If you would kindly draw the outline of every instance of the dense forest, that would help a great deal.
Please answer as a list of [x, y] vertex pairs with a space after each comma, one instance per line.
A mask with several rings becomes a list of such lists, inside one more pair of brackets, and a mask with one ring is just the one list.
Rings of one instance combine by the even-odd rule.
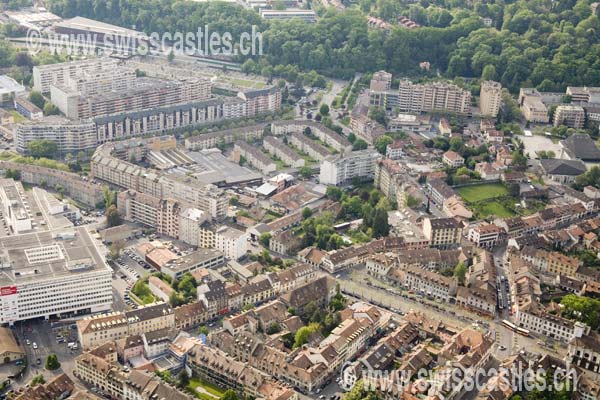
[[[397, 75], [417, 77], [439, 74], [452, 78], [495, 78], [514, 93], [522, 86], [535, 86], [542, 90], [563, 90], [568, 85], [600, 85], [600, 23], [597, 13], [593, 14], [591, 0], [527, 0], [507, 1], [425, 0], [412, 4], [391, 0], [362, 0], [347, 10], [317, 9], [320, 17], [317, 23], [308, 24], [298, 20], [265, 22], [255, 12], [236, 5], [214, 2], [196, 2], [173, 0], [49, 0], [51, 10], [64, 17], [80, 15], [149, 32], [196, 31], [198, 27], [208, 26], [210, 31], [230, 32], [235, 36], [255, 25], [264, 33], [264, 55], [246, 63], [246, 70], [267, 75], [283, 75], [287, 70], [314, 71], [330, 76], [348, 78], [356, 72], [369, 72], [385, 69]], [[367, 29], [366, 15], [373, 15], [393, 23], [397, 16], [406, 15], [423, 26], [416, 29], [406, 29], [395, 25], [389, 32]], [[431, 71], [419, 71], [421, 61], [430, 61]], [[492, 23], [488, 28], [482, 18], [489, 18]]]

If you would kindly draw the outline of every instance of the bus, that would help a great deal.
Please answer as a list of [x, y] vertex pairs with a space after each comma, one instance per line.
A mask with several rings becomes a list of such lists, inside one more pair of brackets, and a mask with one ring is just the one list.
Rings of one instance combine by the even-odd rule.
[[527, 337], [529, 336], [529, 330], [519, 327], [517, 327], [516, 331], [517, 333]]
[[524, 336], [528, 337], [530, 333], [530, 331], [528, 330], [517, 326], [511, 322], [507, 320], [502, 320], [502, 324], [506, 327], [514, 332], [515, 332]]
[[516, 331], [518, 327], [511, 322], [507, 320], [502, 320], [502, 324], [509, 329], [513, 331]]

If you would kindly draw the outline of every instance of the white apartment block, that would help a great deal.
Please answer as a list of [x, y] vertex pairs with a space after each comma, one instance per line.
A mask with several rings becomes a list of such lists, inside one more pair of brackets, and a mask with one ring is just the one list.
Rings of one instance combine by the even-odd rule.
[[555, 315], [550, 314], [541, 309], [541, 307], [535, 303], [531, 303], [526, 307], [519, 307], [516, 314], [517, 325], [524, 328], [541, 335], [566, 342], [589, 333], [590, 327], [580, 322], [574, 322]]
[[481, 114], [485, 116], [496, 117], [499, 111], [502, 101], [502, 87], [500, 83], [493, 81], [485, 81], [481, 83], [480, 96], [480, 108]]
[[43, 93], [49, 93], [52, 85], [64, 85], [68, 79], [87, 73], [92, 73], [106, 70], [110, 71], [119, 68], [119, 60], [108, 58], [100, 58], [94, 59], [38, 66], [34, 66], [33, 71], [33, 89]]
[[32, 222], [32, 217], [26, 206], [26, 202], [23, 197], [24, 189], [21, 183], [10, 179], [0, 179], [0, 204], [2, 211], [2, 215], [7, 226], [11, 233], [15, 234], [27, 232], [31, 231], [33, 229]]
[[363, 150], [350, 153], [350, 155], [327, 159], [321, 163], [319, 180], [321, 184], [332, 185], [341, 185], [349, 183], [355, 178], [368, 180], [374, 178], [375, 166], [376, 161], [381, 157], [378, 153], [371, 150]]
[[272, 136], [265, 136], [263, 140], [263, 145], [264, 149], [274, 156], [278, 158], [286, 164], [294, 168], [302, 168], [305, 164], [305, 160], [297, 153], [290, 148], [284, 143], [278, 139]]
[[186, 243], [197, 246], [199, 237], [200, 225], [208, 219], [206, 213], [196, 208], [184, 208], [179, 216], [179, 239]]
[[549, 123], [549, 117], [548, 110], [545, 104], [543, 103], [541, 95], [535, 88], [521, 88], [519, 95], [519, 105], [525, 119], [530, 122], [545, 123]]
[[7, 323], [11, 325], [18, 321], [42, 317], [47, 319], [53, 316], [65, 317], [85, 313], [93, 313], [110, 309], [112, 305], [112, 270], [105, 264], [103, 256], [99, 254], [85, 227], [78, 227], [69, 232], [57, 231], [10, 236], [0, 239], [0, 257], [4, 271], [0, 289], [0, 323]]
[[565, 125], [572, 128], [579, 129], [583, 128], [585, 123], [585, 111], [583, 107], [574, 105], [560, 105], [556, 107], [554, 115], [554, 119], [553, 123], [555, 127], [561, 125]]
[[94, 123], [90, 121], [73, 121], [55, 116], [49, 116], [40, 121], [30, 122], [18, 124], [15, 130], [15, 143], [17, 151], [22, 154], [28, 154], [28, 146], [30, 142], [40, 140], [48, 140], [56, 143], [59, 153], [64, 154], [69, 153], [76, 154], [81, 151], [86, 151], [96, 147], [96, 132]]
[[247, 247], [247, 234], [244, 232], [229, 226], [222, 226], [216, 230], [214, 238], [215, 242], [215, 248], [224, 253], [226, 257], [233, 260], [237, 260], [246, 254]]
[[455, 85], [443, 82], [435, 82], [423, 84], [415, 84], [409, 81], [401, 81], [398, 90], [371, 91], [370, 96], [370, 104], [374, 106], [381, 107], [391, 110], [396, 108], [401, 112], [416, 113], [432, 111], [448, 111], [456, 113], [469, 114], [471, 103], [471, 96], [470, 92]]
[[284, 135], [288, 135], [294, 132], [299, 133], [304, 133], [307, 129], [320, 140], [327, 145], [332, 147], [340, 153], [349, 153], [352, 149], [352, 145], [345, 137], [317, 122], [309, 120], [283, 120], [281, 121], [274, 121], [271, 125], [271, 133], [276, 136]]

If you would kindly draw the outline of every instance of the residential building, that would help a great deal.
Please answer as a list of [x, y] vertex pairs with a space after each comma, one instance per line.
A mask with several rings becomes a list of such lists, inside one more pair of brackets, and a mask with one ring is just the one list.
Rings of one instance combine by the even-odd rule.
[[263, 145], [264, 149], [287, 165], [293, 168], [300, 168], [304, 166], [305, 160], [297, 153], [290, 148], [284, 143], [278, 139], [272, 136], [265, 136], [263, 140]]
[[231, 156], [234, 162], [240, 162], [245, 161], [254, 168], [258, 170], [265, 175], [268, 175], [276, 171], [277, 167], [274, 161], [268, 157], [258, 148], [250, 145], [246, 142], [239, 140], [235, 142], [234, 149]]
[[368, 180], [374, 178], [375, 166], [376, 161], [381, 157], [378, 153], [371, 150], [363, 150], [350, 153], [349, 155], [329, 158], [324, 160], [321, 164], [319, 181], [323, 184], [332, 185], [341, 185], [349, 183], [354, 179], [363, 180]]
[[222, 226], [215, 231], [215, 248], [224, 253], [225, 257], [233, 260], [237, 260], [246, 254], [247, 236], [246, 232], [242, 231], [230, 226]]
[[331, 154], [327, 149], [327, 148], [313, 140], [301, 132], [291, 132], [291, 133], [287, 141], [298, 149], [298, 150], [307, 154], [311, 157], [318, 161], [322, 161]]
[[453, 151], [448, 151], [443, 154], [442, 161], [447, 165], [453, 168], [457, 168], [462, 166], [463, 164], [464, 166], [464, 158], [457, 153]]
[[330, 146], [340, 153], [349, 153], [352, 149], [352, 144], [348, 141], [346, 137], [324, 126], [317, 122], [310, 120], [283, 120], [279, 121], [274, 121], [271, 125], [271, 133], [276, 136], [285, 135], [289, 135], [294, 132], [299, 133], [309, 133], [315, 136], [326, 145]]
[[575, 337], [569, 342], [567, 360], [571, 361], [571, 365], [585, 369], [597, 374], [600, 373], [600, 338], [597, 332], [593, 332], [579, 337]]
[[33, 89], [42, 93], [49, 93], [52, 85], [64, 85], [69, 78], [73, 78], [84, 73], [115, 69], [119, 68], [119, 60], [112, 58], [94, 58], [86, 60], [53, 64], [49, 64], [38, 66], [34, 66], [33, 71]]
[[84, 152], [96, 148], [96, 134], [94, 124], [90, 121], [73, 121], [56, 116], [51, 116], [40, 120], [17, 124], [15, 131], [15, 145], [18, 152], [22, 154], [29, 154], [29, 143], [40, 140], [47, 140], [56, 144], [58, 152], [63, 155], [69, 153], [73, 155], [83, 151]]
[[148, 286], [150, 290], [154, 295], [160, 299], [165, 302], [170, 302], [170, 297], [175, 291], [170, 285], [159, 278], [155, 276], [150, 276], [148, 279]]
[[462, 226], [455, 218], [425, 218], [423, 221], [423, 231], [424, 235], [429, 242], [431, 247], [435, 247], [446, 248], [458, 245], [460, 243], [462, 234]]
[[[237, 97], [245, 102], [247, 115], [256, 116], [277, 111], [281, 108], [282, 95], [280, 90], [276, 87], [267, 87], [269, 88], [252, 90], [242, 92], [238, 92]], [[268, 12], [272, 10], [260, 10]], [[276, 13], [280, 11], [273, 11]]]
[[425, 115], [421, 116], [422, 115], [406, 114], [400, 113], [395, 117], [390, 119], [387, 124], [387, 130], [392, 132], [401, 131], [406, 133], [410, 132], [418, 134], [426, 134], [432, 131], [432, 125], [429, 116]]
[[194, 151], [215, 148], [221, 145], [225, 145], [232, 144], [239, 140], [246, 141], [250, 141], [262, 138], [264, 130], [264, 125], [252, 125], [254, 126], [249, 126], [201, 134], [192, 136], [185, 139], [185, 145], [186, 149]]
[[426, 187], [428, 194], [430, 198], [436, 205], [441, 206], [446, 200], [458, 195], [444, 180], [438, 179], [434, 179], [432, 180], [428, 180]]
[[225, 258], [224, 253], [218, 250], [207, 248], [198, 248], [197, 250], [183, 256], [170, 259], [167, 262], [160, 266], [159, 270], [173, 279], [180, 279], [184, 274], [207, 268], [214, 268], [225, 263]]
[[575, 105], [560, 105], [556, 107], [554, 114], [554, 121], [553, 123], [555, 127], [562, 125], [565, 125], [572, 128], [579, 129], [583, 128], [585, 123], [585, 111], [583, 107]]
[[24, 95], [26, 91], [24, 86], [20, 84], [12, 78], [6, 75], [0, 75], [0, 104], [5, 106], [12, 105], [17, 97]]
[[422, 84], [415, 84], [409, 81], [402, 80], [399, 84], [398, 90], [370, 91], [370, 105], [384, 108], [390, 110], [397, 109], [401, 112], [418, 113], [432, 111], [446, 111], [463, 114], [468, 114], [470, 110], [471, 100], [471, 95], [469, 91], [462, 89], [455, 85], [443, 82], [434, 82]]
[[387, 276], [389, 280], [398, 284], [409, 290], [417, 291], [415, 292], [449, 303], [450, 297], [454, 297], [456, 290], [456, 281], [452, 278], [441, 275], [437, 273], [425, 270], [417, 266], [412, 265], [408, 265], [400, 268], [393, 268], [389, 271]]
[[200, 227], [207, 219], [207, 213], [204, 212], [196, 208], [189, 208], [189, 207], [182, 210], [179, 215], [179, 239], [186, 243], [197, 246], [199, 237]]
[[502, 101], [502, 87], [500, 83], [493, 81], [485, 81], [481, 83], [480, 96], [480, 110], [482, 115], [492, 117], [496, 117], [499, 111]]
[[392, 74], [385, 71], [379, 71], [374, 73], [370, 82], [370, 90], [375, 91], [385, 91], [391, 89], [392, 78]]
[[388, 198], [390, 202], [396, 202], [397, 182], [396, 177], [402, 172], [402, 170], [399, 164], [391, 159], [386, 158], [378, 160], [375, 164], [375, 173], [374, 182], [376, 187]]

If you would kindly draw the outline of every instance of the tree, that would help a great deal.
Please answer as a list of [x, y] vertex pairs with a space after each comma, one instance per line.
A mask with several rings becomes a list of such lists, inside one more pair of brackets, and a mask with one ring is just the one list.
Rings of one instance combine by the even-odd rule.
[[106, 211], [106, 222], [108, 227], [112, 227], [120, 225], [122, 224], [121, 218], [115, 205], [113, 203]]
[[459, 262], [456, 266], [454, 270], [454, 275], [460, 285], [464, 285], [467, 271], [467, 267], [466, 266], [463, 262]]
[[277, 333], [281, 331], [281, 327], [280, 326], [277, 322], [273, 322], [267, 327], [266, 332], [269, 336], [270, 335]]
[[363, 139], [359, 138], [353, 143], [353, 151], [355, 151], [367, 149], [368, 145]]
[[50, 140], [44, 139], [31, 140], [27, 145], [27, 148], [30, 155], [35, 158], [55, 158], [58, 153], [58, 148], [56, 143]]
[[239, 398], [235, 391], [231, 390], [233, 389], [229, 389], [227, 390], [226, 390], [221, 398], [221, 400], [239, 400]]
[[482, 81], [495, 80], [496, 78], [496, 69], [494, 65], [490, 64], [487, 64], [483, 69], [481, 77]]
[[185, 304], [185, 300], [181, 293], [173, 292], [172, 292], [169, 297], [169, 304], [173, 307], [177, 307], [181, 305]]
[[39, 384], [43, 384], [45, 383], [45, 379], [43, 375], [41, 374], [37, 374], [39, 375], [35, 375], [31, 381], [31, 386], [36, 386]]
[[562, 316], [569, 319], [580, 321], [590, 326], [592, 330], [597, 330], [600, 326], [600, 300], [585, 297], [572, 294], [568, 294], [562, 298], [561, 303], [563, 307], [562, 312]]
[[377, 138], [374, 145], [376, 149], [380, 154], [385, 155], [386, 153], [387, 146], [392, 143], [393, 143], [393, 139], [386, 135], [384, 135]]
[[312, 175], [313, 173], [311, 168], [306, 166], [300, 168], [299, 173], [300, 176], [305, 179], [309, 179]]
[[388, 220], [388, 212], [383, 209], [378, 208], [375, 210], [375, 214], [373, 222], [373, 236], [378, 237], [384, 237], [389, 235], [389, 229], [390, 231]]
[[[326, 197], [329, 199], [336, 201], [340, 201], [344, 192], [339, 187], [333, 186], [328, 186], [326, 190]], [[600, 167], [599, 170], [600, 172]]]
[[43, 108], [43, 112], [45, 116], [58, 115], [60, 115], [60, 111], [58, 107], [55, 105], [47, 101]]
[[307, 219], [311, 217], [312, 215], [312, 211], [309, 207], [305, 207], [302, 211], [302, 215], [303, 219]]
[[114, 260], [120, 257], [120, 253], [123, 248], [124, 248], [124, 242], [119, 240], [111, 244], [109, 248], [109, 257]]
[[[307, 326], [300, 328], [296, 333], [294, 337], [294, 343], [293, 348], [297, 348], [302, 346], [308, 342], [311, 335], [319, 330], [319, 323], [312, 323]], [[318, 310], [314, 311], [317, 312]]]
[[387, 122], [387, 116], [385, 110], [381, 108], [377, 107], [372, 107], [369, 111], [368, 117], [372, 119], [381, 124], [385, 126]]
[[29, 101], [30, 101], [39, 108], [43, 109], [46, 102], [43, 96], [40, 92], [36, 91], [31, 91], [29, 97]]
[[319, 113], [323, 116], [328, 116], [330, 111], [329, 105], [322, 103], [319, 109]]
[[198, 328], [197, 333], [200, 335], [205, 334], [203, 335], [208, 335], [209, 333], [209, 328], [203, 325], [202, 325]]
[[270, 240], [272, 236], [270, 233], [266, 232], [260, 235], [259, 240], [260, 242], [263, 246], [268, 248], [270, 243]]
[[59, 369], [61, 365], [60, 364], [58, 360], [57, 355], [52, 353], [47, 356], [45, 363], [45, 367], [46, 369], [51, 371]]
[[185, 388], [189, 385], [190, 381], [189, 376], [186, 370], [184, 369], [179, 373], [178, 378], [178, 386], [181, 388]]

